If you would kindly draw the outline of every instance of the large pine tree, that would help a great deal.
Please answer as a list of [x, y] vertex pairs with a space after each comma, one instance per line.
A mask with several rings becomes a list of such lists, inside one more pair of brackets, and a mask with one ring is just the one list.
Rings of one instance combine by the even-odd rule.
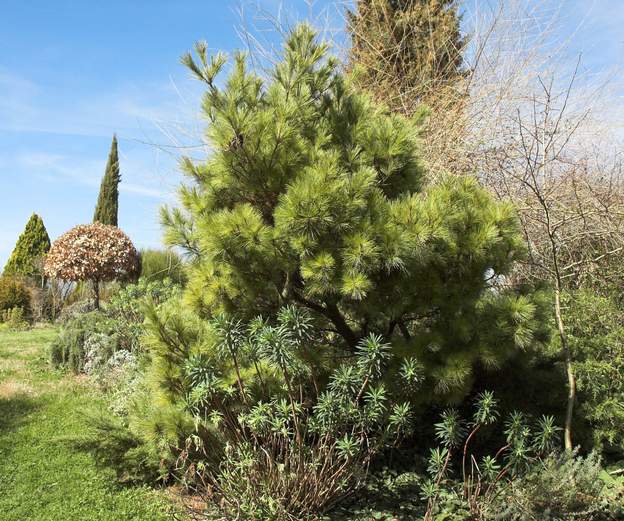
[[248, 70], [244, 56], [238, 54], [227, 82], [214, 79], [226, 63], [222, 54], [209, 59], [204, 43], [197, 46], [199, 61], [188, 55], [183, 61], [207, 86], [203, 107], [210, 125], [207, 135], [213, 152], [205, 163], [184, 162], [190, 182], [181, 189], [182, 208], [162, 212], [168, 240], [194, 256], [186, 298], [201, 316], [232, 312], [242, 318], [271, 317], [286, 303], [309, 309], [323, 325], [339, 348], [353, 353], [361, 339], [374, 332], [392, 345], [398, 355], [422, 359], [439, 392], [456, 391], [468, 382], [476, 360], [490, 367], [499, 363], [515, 347], [526, 347], [534, 340], [533, 320], [539, 311], [529, 298], [508, 289], [491, 290], [491, 281], [507, 274], [524, 250], [513, 207], [496, 202], [470, 178], [450, 178], [431, 186], [421, 160], [415, 119], [389, 114], [352, 87], [306, 25], [292, 32], [285, 45], [283, 60], [276, 65], [267, 82]]
[[50, 239], [42, 219], [39, 215], [33, 213], [26, 225], [24, 231], [20, 236], [12, 253], [4, 269], [3, 275], [10, 275], [33, 276], [38, 275], [41, 271], [39, 264], [40, 259], [50, 250]]
[[355, 10], [348, 12], [348, 28], [352, 44], [349, 57], [350, 66], [360, 69], [356, 82], [393, 110], [409, 115], [415, 112], [421, 104], [437, 105], [442, 98], [446, 104], [448, 97], [455, 97], [453, 91], [464, 74], [463, 67], [463, 53], [465, 42], [460, 30], [461, 20], [455, 0], [357, 0]]
[[121, 178], [118, 155], [118, 145], [116, 136], [114, 134], [104, 176], [101, 185], [97, 204], [94, 215], [93, 221], [109, 225], [118, 226], [118, 213], [119, 185]]

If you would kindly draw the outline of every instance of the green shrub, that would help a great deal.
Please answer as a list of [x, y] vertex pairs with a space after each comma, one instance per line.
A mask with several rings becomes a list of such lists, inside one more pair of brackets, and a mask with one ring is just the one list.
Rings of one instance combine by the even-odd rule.
[[578, 393], [577, 426], [583, 429], [586, 444], [614, 458], [623, 458], [624, 451], [624, 377], [624, 311], [620, 297], [620, 289], [618, 288], [609, 296], [602, 296], [592, 289], [578, 290], [568, 295], [566, 299], [568, 318], [570, 348], [574, 354], [574, 368], [577, 377]]
[[28, 323], [25, 318], [25, 314], [24, 309], [19, 307], [14, 307], [16, 308], [7, 309], [0, 312], [0, 322], [4, 323], [11, 330], [20, 330], [24, 329], [28, 327]]
[[183, 285], [186, 281], [185, 265], [181, 257], [171, 250], [144, 249], [140, 251], [140, 277], [150, 282], [168, 279], [177, 284]]
[[0, 279], [0, 311], [3, 311], [16, 308], [21, 308], [27, 318], [30, 318], [30, 310], [31, 298], [29, 286], [21, 278], [10, 276], [2, 276]]

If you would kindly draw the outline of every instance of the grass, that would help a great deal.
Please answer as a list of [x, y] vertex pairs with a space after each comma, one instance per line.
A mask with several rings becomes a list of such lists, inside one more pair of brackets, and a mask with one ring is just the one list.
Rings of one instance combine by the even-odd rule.
[[0, 328], [0, 520], [5, 521], [158, 521], [170, 519], [170, 503], [163, 492], [139, 487], [118, 486], [112, 470], [98, 468], [90, 455], [73, 450], [62, 438], [81, 434], [87, 420], [80, 412], [89, 403], [102, 402], [102, 398], [89, 386], [88, 382], [51, 369], [47, 362], [46, 348], [56, 332], [51, 328], [37, 329], [21, 332], [11, 332]]

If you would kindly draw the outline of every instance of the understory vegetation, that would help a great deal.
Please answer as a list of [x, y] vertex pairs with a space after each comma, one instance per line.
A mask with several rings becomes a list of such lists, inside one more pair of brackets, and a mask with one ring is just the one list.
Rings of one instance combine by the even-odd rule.
[[[613, 520], [624, 519], [624, 309], [621, 268], [623, 197], [620, 160], [588, 155], [575, 133], [588, 118], [569, 113], [575, 77], [559, 92], [536, 72], [532, 97], [505, 90], [467, 56], [485, 56], [511, 86], [521, 74], [494, 59], [505, 44], [489, 40], [504, 24], [505, 14], [494, 20], [487, 38], [462, 34], [457, 1], [359, 1], [346, 14], [351, 47], [343, 64], [311, 25], [299, 24], [285, 31], [281, 51], [263, 67], [247, 53], [209, 55], [205, 41], [181, 59], [204, 90], [201, 107], [206, 124], [204, 161], [183, 157], [179, 204], [161, 208], [166, 250], [138, 250], [118, 227], [120, 164], [114, 136], [93, 223], [75, 227], [51, 244], [41, 218], [33, 215], [0, 282], [1, 349], [34, 339], [48, 344], [45, 365], [36, 350], [25, 360], [42, 395], [36, 398], [0, 397], [10, 420], [0, 432], [0, 451], [18, 444], [0, 470], [25, 457], [20, 431], [51, 445], [52, 426], [42, 415], [68, 415], [55, 465], [67, 466], [72, 486], [78, 487], [76, 464], [86, 465], [96, 498], [114, 486], [117, 513], [136, 508], [127, 519], [161, 519], [159, 488], [173, 487], [186, 510], [181, 518], [224, 521], [367, 520], [481, 521], [496, 520]], [[22, 405], [31, 418], [22, 426], [14, 417]], [[14, 495], [0, 503], [22, 509]], [[54, 323], [54, 329], [39, 329], [39, 322]]]

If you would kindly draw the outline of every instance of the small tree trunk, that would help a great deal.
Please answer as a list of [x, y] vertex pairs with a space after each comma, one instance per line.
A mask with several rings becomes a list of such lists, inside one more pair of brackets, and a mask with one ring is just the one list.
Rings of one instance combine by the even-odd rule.
[[565, 449], [570, 451], [573, 449], [572, 440], [572, 422], [574, 409], [574, 405], [576, 398], [576, 380], [572, 363], [572, 358], [565, 331], [561, 308], [560, 282], [557, 279], [555, 291], [555, 314], [564, 358], [566, 371], [568, 382], [568, 393], [564, 432], [564, 437]]
[[93, 282], [94, 294], [94, 301], [95, 309], [98, 310], [100, 309], [100, 301], [99, 280], [94, 278]]

